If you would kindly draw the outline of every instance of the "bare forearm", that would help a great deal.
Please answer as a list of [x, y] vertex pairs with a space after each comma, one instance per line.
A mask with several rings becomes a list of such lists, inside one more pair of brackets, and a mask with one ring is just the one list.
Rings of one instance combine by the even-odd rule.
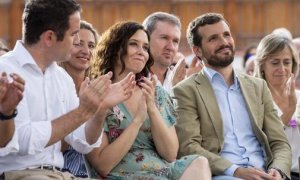
[[166, 160], [170, 162], [175, 160], [177, 155], [177, 153], [179, 146], [178, 140], [175, 129], [174, 127], [168, 127], [162, 118], [160, 113], [157, 108], [152, 108], [151, 112], [148, 113], [151, 120], [151, 128], [152, 134], [156, 148], [159, 154]]
[[99, 150], [97, 153], [97, 149], [88, 154], [88, 158], [91, 163], [102, 176], [106, 176], [123, 158], [128, 152], [132, 146], [136, 138], [138, 133], [141, 126], [141, 124], [140, 124], [133, 123], [128, 126], [120, 136], [112, 143], [106, 146], [103, 150], [99, 152]]
[[85, 122], [93, 116], [93, 112], [92, 114], [91, 112], [79, 107], [60, 117], [52, 121], [52, 128], [51, 137], [47, 145], [48, 146], [49, 146], [61, 140], [66, 136], [76, 129]]
[[99, 111], [93, 118], [88, 121], [87, 122], [85, 128], [86, 138], [88, 143], [91, 144], [95, 143], [99, 138], [102, 132], [107, 110], [101, 110], [103, 111]]
[[12, 138], [15, 130], [15, 127], [14, 120], [8, 120], [4, 121], [0, 121], [0, 147], [5, 147]]

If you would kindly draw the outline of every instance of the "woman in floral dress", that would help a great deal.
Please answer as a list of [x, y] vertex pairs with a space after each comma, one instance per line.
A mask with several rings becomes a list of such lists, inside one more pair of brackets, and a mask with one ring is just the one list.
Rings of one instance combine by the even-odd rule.
[[179, 160], [176, 160], [177, 153], [179, 145], [174, 125], [176, 121], [176, 116], [170, 96], [160, 87], [156, 85], [156, 75], [150, 76], [150, 66], [154, 63], [149, 51], [149, 36], [141, 24], [133, 22], [121, 22], [116, 24], [103, 33], [94, 53], [90, 74], [92, 78], [112, 70], [113, 74], [112, 81], [117, 82], [132, 71], [136, 77], [136, 85], [131, 96], [126, 100], [108, 111], [101, 146], [93, 151], [88, 155], [88, 159], [92, 166], [100, 175], [109, 179], [211, 179], [211, 176], [207, 160], [203, 157], [196, 155], [186, 156]]

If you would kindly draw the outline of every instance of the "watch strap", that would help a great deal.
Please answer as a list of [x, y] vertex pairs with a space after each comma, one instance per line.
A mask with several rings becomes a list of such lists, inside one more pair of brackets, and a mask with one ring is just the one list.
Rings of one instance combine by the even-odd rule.
[[13, 113], [10, 115], [6, 115], [0, 112], [0, 121], [3, 121], [12, 119], [16, 117], [18, 113], [17, 110], [18, 109], [14, 109]]

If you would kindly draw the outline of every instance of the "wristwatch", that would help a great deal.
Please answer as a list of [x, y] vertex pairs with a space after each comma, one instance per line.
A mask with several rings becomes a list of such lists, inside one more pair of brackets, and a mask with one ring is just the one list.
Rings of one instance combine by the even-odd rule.
[[271, 169], [273, 169], [277, 170], [280, 174], [283, 180], [290, 180], [288, 176], [283, 172], [279, 169], [277, 168], [272, 167]]
[[0, 112], [0, 121], [3, 121], [12, 119], [16, 117], [18, 112], [17, 113], [17, 109], [14, 109], [13, 113], [10, 115], [6, 115]]

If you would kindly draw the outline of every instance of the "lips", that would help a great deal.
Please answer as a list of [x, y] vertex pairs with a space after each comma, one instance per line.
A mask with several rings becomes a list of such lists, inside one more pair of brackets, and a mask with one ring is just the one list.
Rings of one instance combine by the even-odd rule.
[[163, 53], [163, 56], [167, 58], [172, 58], [174, 56], [172, 54], [168, 53]]
[[76, 58], [81, 60], [84, 61], [89, 61], [91, 59], [87, 57], [76, 57]]
[[224, 46], [220, 47], [217, 51], [216, 49], [216, 53], [228, 52], [232, 52], [233, 50], [231, 46]]

